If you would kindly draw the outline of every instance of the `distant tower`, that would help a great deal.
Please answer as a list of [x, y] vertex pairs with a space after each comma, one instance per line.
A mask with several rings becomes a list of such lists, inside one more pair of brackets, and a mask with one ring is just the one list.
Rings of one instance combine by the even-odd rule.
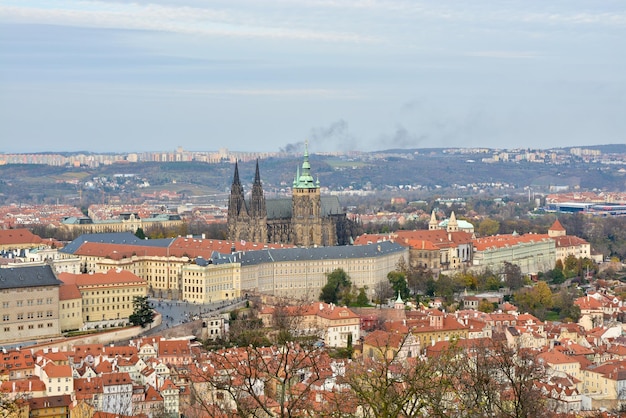
[[397, 298], [394, 304], [394, 309], [401, 310], [405, 309], [405, 304], [401, 297], [400, 293], [398, 290]]
[[243, 188], [240, 181], [238, 170], [238, 164], [236, 161], [234, 175], [229, 198], [228, 213], [228, 235], [229, 239], [234, 240], [248, 239], [248, 233], [249, 217], [245, 201]]
[[428, 225], [429, 226], [429, 230], [435, 230], [439, 229], [439, 224], [436, 217], [435, 212], [434, 208], [431, 214], [431, 218]]
[[454, 211], [452, 211], [447, 225], [447, 232], [458, 232], [459, 230], [458, 224]]
[[552, 226], [548, 229], [548, 236], [551, 237], [557, 237], [566, 236], [566, 230], [562, 225], [558, 219], [556, 219]]
[[267, 223], [267, 218], [266, 203], [260, 178], [259, 167], [259, 162], [257, 158], [255, 175], [249, 207], [250, 225], [250, 236], [248, 237], [251, 241], [258, 242], [267, 242], [268, 238]]
[[[319, 180], [315, 182], [310, 173], [310, 167], [307, 141], [305, 145], [304, 159], [302, 165], [302, 171], [298, 171], [293, 183], [292, 204], [292, 225], [294, 244], [304, 246], [323, 245], [322, 233], [321, 202]], [[328, 243], [333, 246], [336, 243]]]

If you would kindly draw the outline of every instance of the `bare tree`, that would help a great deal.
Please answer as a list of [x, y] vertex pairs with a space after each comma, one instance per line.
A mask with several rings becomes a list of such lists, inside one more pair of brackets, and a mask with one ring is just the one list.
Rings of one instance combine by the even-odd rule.
[[[281, 301], [275, 301], [268, 326], [255, 329], [255, 334], [262, 333], [267, 344], [263, 345], [250, 343], [243, 346], [228, 348], [208, 353], [195, 369], [191, 377], [194, 396], [194, 408], [204, 416], [221, 416], [270, 417], [290, 417], [313, 416], [319, 413], [319, 404], [312, 396], [314, 391], [325, 384], [327, 377], [334, 375], [330, 369], [331, 359], [325, 348], [315, 343], [323, 334], [311, 316], [307, 314], [307, 305], [288, 306]], [[254, 324], [263, 323], [259, 318]]]
[[325, 366], [330, 364], [330, 359], [324, 349], [313, 346], [303, 346], [291, 341], [281, 346], [263, 347], [245, 347], [226, 349], [210, 353], [194, 377], [197, 408], [201, 409], [205, 416], [234, 416], [257, 417], [297, 417], [310, 415], [308, 411], [315, 411], [311, 394], [314, 387], [322, 384], [329, 373]]
[[411, 337], [407, 334], [398, 345], [395, 336], [391, 333], [387, 343], [374, 349], [374, 353], [351, 363], [346, 373], [345, 381], [349, 388], [340, 398], [343, 403], [359, 405], [358, 415], [368, 418], [389, 417], [444, 416], [448, 406], [448, 394], [452, 387], [451, 377], [455, 374], [446, 368], [454, 363], [447, 360], [448, 352], [442, 353], [438, 359], [429, 359], [425, 357], [408, 357], [404, 348]]
[[381, 281], [376, 284], [373, 289], [374, 295], [373, 300], [375, 304], [381, 305], [387, 300], [393, 296], [393, 289], [390, 282], [388, 281]]
[[14, 396], [11, 397], [5, 393], [0, 392], [0, 415], [4, 417], [4, 416], [8, 417], [14, 414], [18, 415], [19, 408], [17, 400], [18, 398]]
[[545, 368], [537, 359], [535, 352], [527, 349], [515, 350], [507, 346], [505, 342], [490, 339], [469, 341], [464, 351], [466, 355], [461, 365], [455, 384], [458, 397], [458, 416], [465, 417], [481, 417], [486, 416], [519, 418], [552, 416], [546, 405], [546, 400], [536, 383], [547, 376]]

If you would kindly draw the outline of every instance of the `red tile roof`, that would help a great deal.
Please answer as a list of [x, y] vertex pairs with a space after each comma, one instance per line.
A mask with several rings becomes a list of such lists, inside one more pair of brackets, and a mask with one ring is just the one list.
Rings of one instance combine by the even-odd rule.
[[6, 230], [0, 229], [0, 245], [7, 246], [15, 245], [15, 246], [27, 244], [30, 245], [37, 245], [43, 242], [42, 238], [37, 235], [33, 234], [30, 230], [26, 229], [8, 229]]
[[75, 284], [79, 287], [107, 284], [112, 285], [126, 283], [145, 283], [147, 282], [130, 271], [119, 269], [111, 269], [105, 273], [73, 274], [64, 272], [59, 274], [58, 276], [60, 280], [67, 284]]
[[81, 294], [77, 285], [75, 284], [63, 283], [59, 289], [59, 301], [63, 301], [75, 299], [81, 299]]
[[0, 386], [0, 392], [5, 393], [18, 393], [41, 392], [45, 392], [46, 388], [45, 384], [41, 381], [39, 377], [34, 376], [27, 379], [14, 380], [10, 381], [3, 381]]
[[559, 248], [572, 247], [576, 247], [590, 244], [585, 240], [575, 236], [561, 236], [552, 238], [555, 242], [556, 247]]
[[129, 373], [123, 372], [118, 372], [114, 373], [103, 374], [101, 377], [103, 386], [112, 386], [130, 384], [132, 385], [132, 380], [130, 377]]
[[376, 330], [367, 335], [364, 340], [364, 344], [379, 348], [400, 348], [403, 342], [407, 335], [394, 332], [389, 332], [381, 330]]
[[551, 239], [547, 234], [529, 234], [521, 235], [505, 234], [501, 235], [491, 236], [474, 239], [474, 248], [478, 251], [484, 251], [493, 248], [501, 248], [519, 245], [525, 243], [536, 243]]
[[53, 363], [48, 363], [42, 368], [43, 370], [49, 378], [56, 378], [71, 377], [73, 376], [71, 366], [67, 365], [56, 365]]
[[562, 225], [558, 219], [556, 219], [552, 226], [549, 229], [549, 230], [554, 231], [565, 231], [565, 229]]

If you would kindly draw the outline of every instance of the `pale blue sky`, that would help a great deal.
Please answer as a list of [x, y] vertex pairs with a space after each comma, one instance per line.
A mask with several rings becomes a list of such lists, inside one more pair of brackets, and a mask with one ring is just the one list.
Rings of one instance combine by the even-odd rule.
[[178, 0], [134, 1], [0, 0], [0, 152], [76, 151], [115, 152], [174, 150], [178, 145], [188, 150], [215, 150], [221, 147], [242, 151], [276, 151], [309, 138], [311, 151], [436, 147], [552, 147], [626, 142], [626, 9], [624, 1], [519, 0], [426, 1], [412, 0], [230, 0], [218, 1]]

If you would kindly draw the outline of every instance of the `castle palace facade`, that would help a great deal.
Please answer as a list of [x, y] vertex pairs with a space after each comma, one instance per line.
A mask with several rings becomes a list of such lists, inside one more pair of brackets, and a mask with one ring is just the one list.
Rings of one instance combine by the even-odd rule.
[[238, 166], [236, 162], [229, 200], [228, 213], [228, 240], [290, 244], [301, 246], [329, 246], [349, 244], [355, 223], [347, 218], [346, 214], [342, 209], [336, 196], [321, 196], [319, 180], [315, 181], [311, 175], [308, 150], [305, 149], [301, 172], [298, 168], [293, 184], [291, 199], [265, 199], [260, 177], [258, 159], [256, 165], [255, 176], [249, 201], [244, 199], [244, 191], [239, 178]]

